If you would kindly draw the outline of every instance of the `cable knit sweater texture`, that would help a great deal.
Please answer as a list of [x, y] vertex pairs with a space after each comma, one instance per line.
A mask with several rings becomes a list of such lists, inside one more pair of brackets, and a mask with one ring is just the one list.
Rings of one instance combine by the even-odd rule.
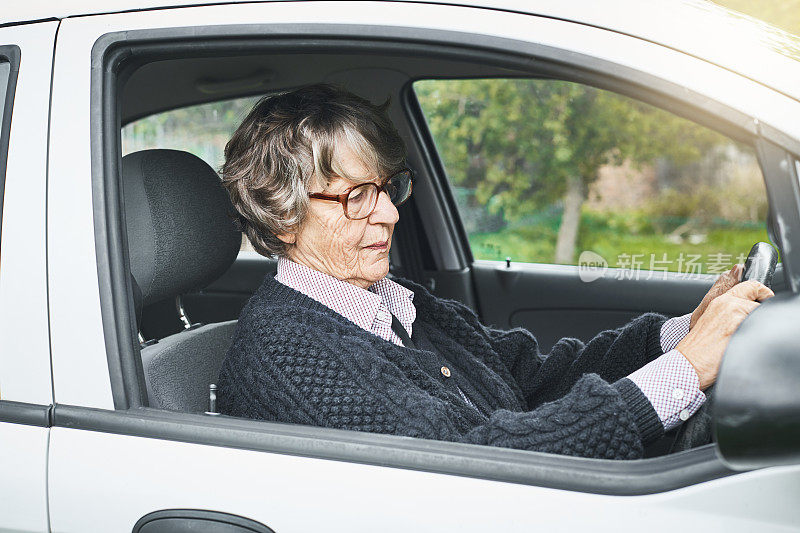
[[[587, 343], [574, 338], [561, 338], [547, 354], [541, 354], [535, 337], [526, 329], [497, 330], [482, 325], [470, 309], [458, 302], [435, 297], [419, 285], [404, 279], [395, 280], [414, 291], [417, 314], [412, 337], [418, 348], [401, 347], [364, 330], [323, 305], [267, 276], [242, 312], [219, 378], [219, 412], [234, 416], [293, 423], [607, 459], [635, 459], [643, 457], [643, 446], [663, 435], [663, 427], [647, 397], [625, 376], [661, 355], [660, 329], [667, 317], [654, 313], [645, 313], [619, 329], [602, 331]], [[453, 370], [449, 379], [439, 371], [443, 365]], [[457, 383], [474, 404], [467, 403], [458, 391]]]

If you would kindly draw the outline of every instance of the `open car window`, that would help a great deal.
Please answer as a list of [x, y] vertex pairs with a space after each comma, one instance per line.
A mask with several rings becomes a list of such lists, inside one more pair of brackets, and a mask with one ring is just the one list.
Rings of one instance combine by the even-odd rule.
[[717, 275], [746, 260], [746, 253], [754, 242], [766, 241], [767, 198], [763, 177], [753, 148], [669, 112], [619, 94], [578, 83], [548, 79], [494, 79], [426, 80], [414, 82], [414, 90], [442, 162], [475, 260], [487, 260], [614, 267], [633, 271], [618, 275], [652, 277], [662, 272]]

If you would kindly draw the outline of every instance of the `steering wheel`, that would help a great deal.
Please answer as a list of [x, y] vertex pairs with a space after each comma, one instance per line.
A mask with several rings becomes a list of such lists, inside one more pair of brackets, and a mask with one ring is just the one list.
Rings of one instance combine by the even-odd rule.
[[[690, 419], [685, 422], [678, 432], [669, 453], [685, 450], [713, 442], [712, 422], [713, 398], [715, 385], [711, 384], [704, 392], [706, 396], [706, 401]], [[752, 247], [745, 263], [741, 281], [758, 280], [770, 289], [777, 262], [777, 252], [769, 243], [759, 242]]]

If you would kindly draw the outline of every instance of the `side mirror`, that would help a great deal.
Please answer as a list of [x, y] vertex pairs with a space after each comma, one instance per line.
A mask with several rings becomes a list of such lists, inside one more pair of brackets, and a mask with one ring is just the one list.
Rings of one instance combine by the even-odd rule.
[[800, 326], [800, 295], [779, 294], [765, 302], [745, 319], [734, 335], [726, 351], [717, 380], [714, 409], [714, 430], [722, 460], [734, 469], [741, 470], [772, 466], [800, 463]]

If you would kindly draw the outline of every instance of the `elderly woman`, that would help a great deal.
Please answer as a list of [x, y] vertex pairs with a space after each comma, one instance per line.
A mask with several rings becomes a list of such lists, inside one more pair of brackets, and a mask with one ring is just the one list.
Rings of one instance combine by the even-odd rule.
[[268, 276], [243, 310], [219, 378], [220, 412], [242, 417], [600, 458], [631, 459], [643, 457], [643, 447], [692, 415], [706, 399], [702, 391], [713, 383], [728, 339], [744, 317], [773, 292], [757, 282], [739, 283], [740, 265], [720, 277], [693, 314], [672, 319], [650, 312], [615, 330], [603, 331], [587, 343], [564, 337], [546, 354], [541, 353], [535, 337], [526, 329], [499, 330], [484, 326], [470, 309], [457, 302], [436, 297], [414, 282], [389, 278], [389, 254], [399, 206], [412, 194], [412, 174], [406, 166], [404, 144], [385, 112], [388, 104], [377, 106], [336, 86], [317, 85], [261, 99], [247, 116], [226, 147], [223, 180], [242, 221], [244, 231], [259, 254], [278, 257], [277, 276]]

